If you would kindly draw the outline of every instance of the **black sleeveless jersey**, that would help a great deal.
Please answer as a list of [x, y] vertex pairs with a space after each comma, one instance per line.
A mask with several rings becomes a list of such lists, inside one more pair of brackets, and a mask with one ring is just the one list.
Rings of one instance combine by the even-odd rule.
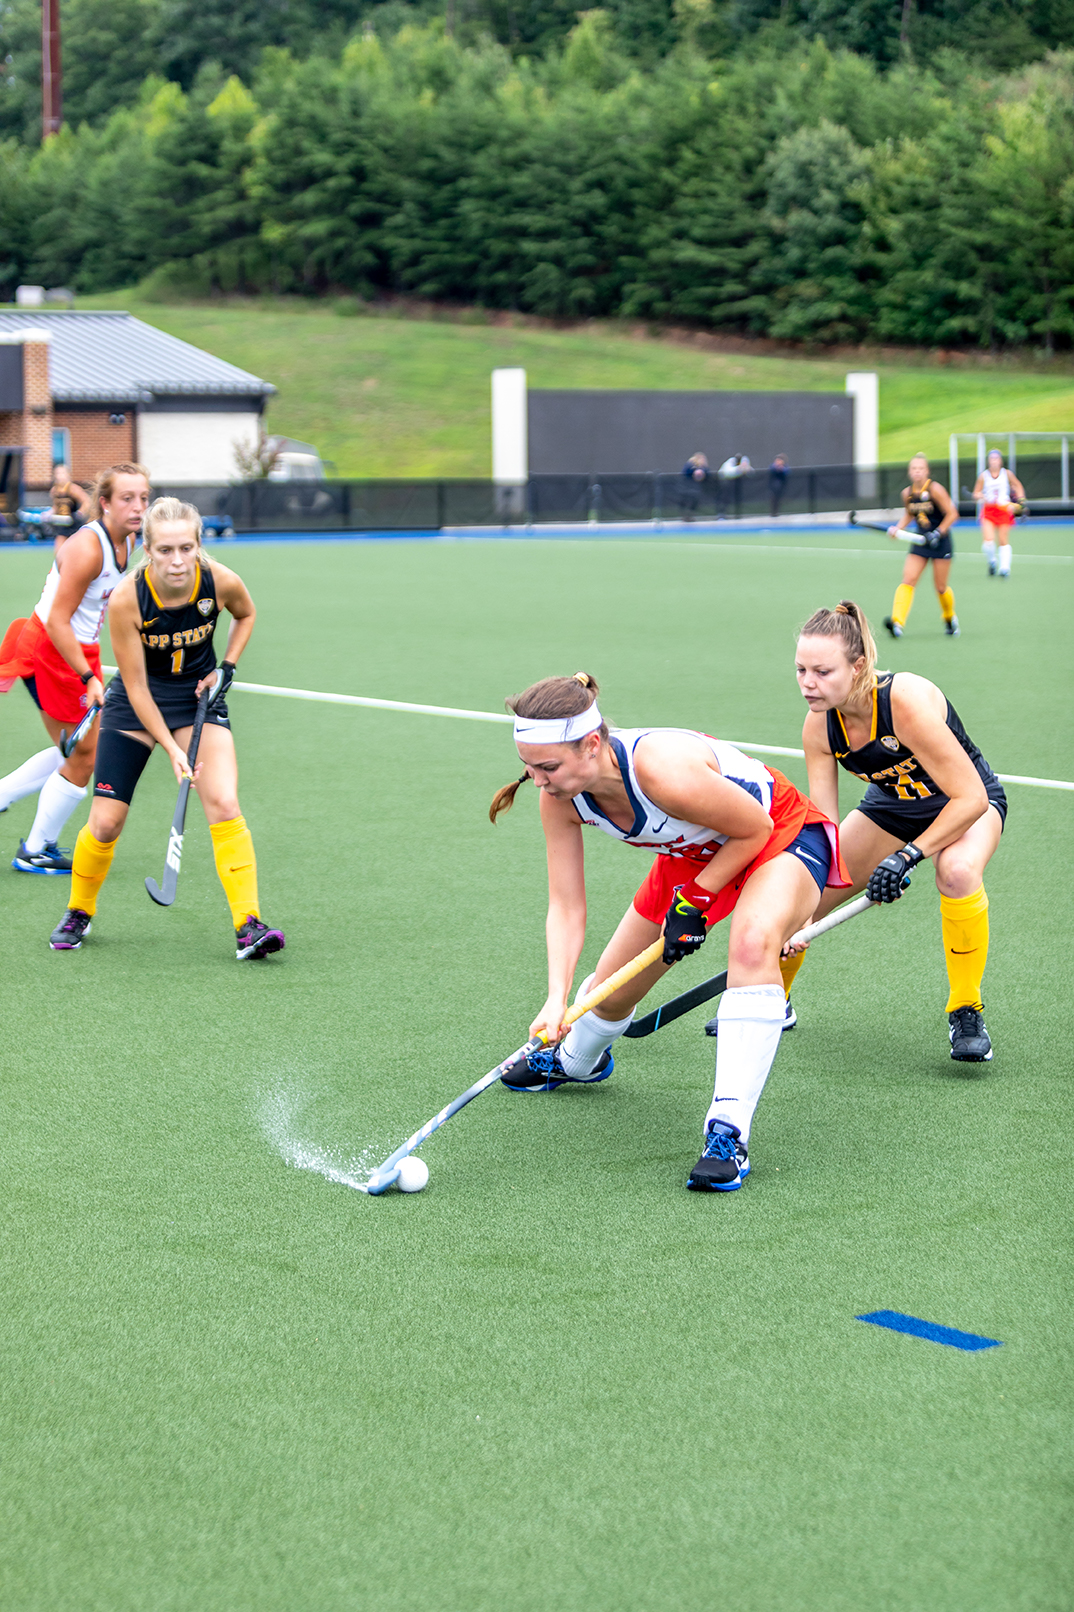
[[944, 518], [944, 513], [932, 495], [933, 482], [929, 480], [917, 494], [911, 486], [906, 504], [906, 508], [912, 522], [911, 530], [915, 529], [923, 536], [935, 532]]
[[187, 600], [178, 606], [164, 607], [156, 593], [146, 568], [137, 574], [137, 596], [141, 617], [140, 634], [144, 647], [147, 677], [152, 678], [181, 677], [185, 679], [202, 677], [215, 670], [216, 662], [212, 640], [219, 614], [211, 566], [199, 565], [193, 589]]
[[[836, 709], [827, 712], [827, 735], [831, 751], [840, 765], [855, 776], [868, 782], [894, 801], [910, 802], [932, 798], [947, 799], [912, 752], [895, 736], [891, 711], [891, 689], [894, 673], [879, 673], [873, 695], [873, 712], [869, 741], [855, 751], [851, 747], [841, 715]], [[946, 708], [946, 724], [968, 756], [985, 785], [996, 782], [995, 774], [967, 733], [957, 713], [948, 700]]]

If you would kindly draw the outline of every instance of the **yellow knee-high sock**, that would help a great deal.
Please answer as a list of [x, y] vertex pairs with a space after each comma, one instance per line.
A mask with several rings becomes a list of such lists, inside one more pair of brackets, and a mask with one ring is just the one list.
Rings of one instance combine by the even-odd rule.
[[989, 939], [988, 900], [983, 884], [975, 892], [964, 898], [941, 897], [941, 925], [950, 991], [945, 1011], [949, 1013], [960, 1007], [969, 1006], [982, 1009], [981, 988], [987, 959]]
[[948, 586], [939, 596], [940, 605], [944, 621], [949, 622], [955, 617], [955, 597], [952, 589]]
[[243, 815], [231, 820], [210, 825], [210, 833], [213, 841], [215, 865], [231, 910], [234, 926], [237, 930], [250, 914], [260, 917], [257, 882], [256, 861], [252, 838]]
[[791, 988], [798, 971], [805, 960], [807, 954], [803, 951], [789, 957], [781, 957], [779, 964], [785, 995], [789, 999]]
[[896, 590], [892, 610], [892, 620], [899, 625], [904, 625], [910, 613], [914, 597], [914, 589], [910, 584], [900, 583]]
[[88, 826], [83, 826], [76, 839], [72, 863], [72, 879], [68, 906], [71, 910], [82, 910], [91, 916], [95, 914], [98, 893], [108, 873], [114, 854], [116, 842], [100, 842], [90, 832]]

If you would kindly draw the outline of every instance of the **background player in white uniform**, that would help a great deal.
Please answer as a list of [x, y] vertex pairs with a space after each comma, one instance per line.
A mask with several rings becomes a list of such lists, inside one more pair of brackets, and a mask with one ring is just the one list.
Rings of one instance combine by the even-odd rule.
[[1024, 487], [1017, 477], [1003, 465], [1003, 457], [999, 450], [993, 449], [988, 454], [987, 469], [978, 477], [973, 490], [973, 498], [983, 501], [980, 519], [982, 534], [982, 549], [988, 562], [989, 575], [1010, 576], [1012, 553], [1011, 537], [1015, 518], [1013, 503], [1025, 503]]
[[91, 520], [60, 545], [32, 617], [11, 623], [0, 649], [0, 690], [5, 691], [21, 676], [39, 709], [53, 743], [0, 781], [0, 812], [28, 794], [40, 790], [37, 814], [11, 865], [18, 871], [53, 875], [70, 873], [70, 856], [57, 843], [62, 828], [85, 795], [94, 764], [99, 724], [95, 722], [66, 761], [59, 748], [62, 730], [72, 733], [91, 706], [103, 704], [99, 639], [110, 595], [124, 575], [148, 502], [148, 474], [139, 464], [121, 462], [100, 473], [93, 491]]
[[[705, 1151], [687, 1181], [695, 1189], [728, 1191], [739, 1187], [749, 1170], [747, 1147], [751, 1122], [778, 1046], [786, 1010], [779, 955], [787, 938], [810, 918], [826, 885], [849, 882], [838, 858], [835, 827], [785, 777], [713, 737], [681, 728], [609, 730], [596, 704], [596, 684], [586, 673], [546, 679], [506, 703], [515, 713], [515, 742], [525, 769], [522, 779], [497, 793], [490, 810], [493, 822], [528, 777], [537, 785], [548, 860], [548, 995], [529, 1032], [560, 1044], [535, 1055], [504, 1079], [515, 1090], [548, 1091], [568, 1082], [596, 1083], [612, 1072], [611, 1045], [628, 1028], [635, 1006], [674, 962], [700, 948], [709, 926], [731, 913], [727, 988], [720, 1003], [715, 1092], [704, 1121]], [[658, 853], [650, 871], [600, 959], [592, 980], [600, 983], [664, 934], [664, 956], [565, 1031], [562, 1019], [587, 927], [582, 826], [596, 827], [623, 843]]]

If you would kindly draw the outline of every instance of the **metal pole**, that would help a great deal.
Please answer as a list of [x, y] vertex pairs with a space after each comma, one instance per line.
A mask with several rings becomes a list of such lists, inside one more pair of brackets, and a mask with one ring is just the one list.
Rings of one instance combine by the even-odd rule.
[[949, 437], [949, 490], [952, 500], [957, 504], [960, 496], [958, 441], [956, 433], [951, 433]]
[[977, 474], [980, 475], [985, 469], [987, 464], [986, 445], [985, 434], [979, 433], [977, 437]]
[[60, 0], [42, 0], [42, 137], [44, 141], [51, 135], [58, 133], [62, 125], [62, 74], [60, 20]]
[[1011, 432], [1008, 436], [1008, 466], [1010, 470], [1015, 471], [1017, 462], [1016, 455], [1016, 433]]
[[1063, 435], [1061, 442], [1061, 495], [1064, 502], [1069, 501], [1070, 494], [1069, 487], [1069, 439], [1067, 435]]

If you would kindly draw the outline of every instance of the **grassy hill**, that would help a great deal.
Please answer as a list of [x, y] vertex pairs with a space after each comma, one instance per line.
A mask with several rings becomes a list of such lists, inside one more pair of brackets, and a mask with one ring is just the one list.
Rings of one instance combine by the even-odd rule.
[[268, 413], [271, 430], [315, 443], [343, 476], [485, 476], [490, 472], [489, 375], [494, 366], [522, 365], [532, 386], [842, 390], [848, 368], [874, 368], [880, 372], [881, 459], [900, 460], [920, 449], [943, 461], [950, 431], [1074, 429], [1074, 372], [1067, 363], [1036, 367], [961, 357], [947, 364], [927, 354], [903, 358], [772, 356], [750, 352], [713, 351], [699, 339], [652, 335], [623, 326], [596, 324], [569, 329], [479, 322], [480, 314], [462, 315], [457, 322], [411, 317], [346, 317], [355, 305], [287, 299], [178, 304], [147, 302], [136, 290], [95, 295], [79, 304], [85, 308], [125, 308], [157, 326], [271, 380], [280, 390]]

